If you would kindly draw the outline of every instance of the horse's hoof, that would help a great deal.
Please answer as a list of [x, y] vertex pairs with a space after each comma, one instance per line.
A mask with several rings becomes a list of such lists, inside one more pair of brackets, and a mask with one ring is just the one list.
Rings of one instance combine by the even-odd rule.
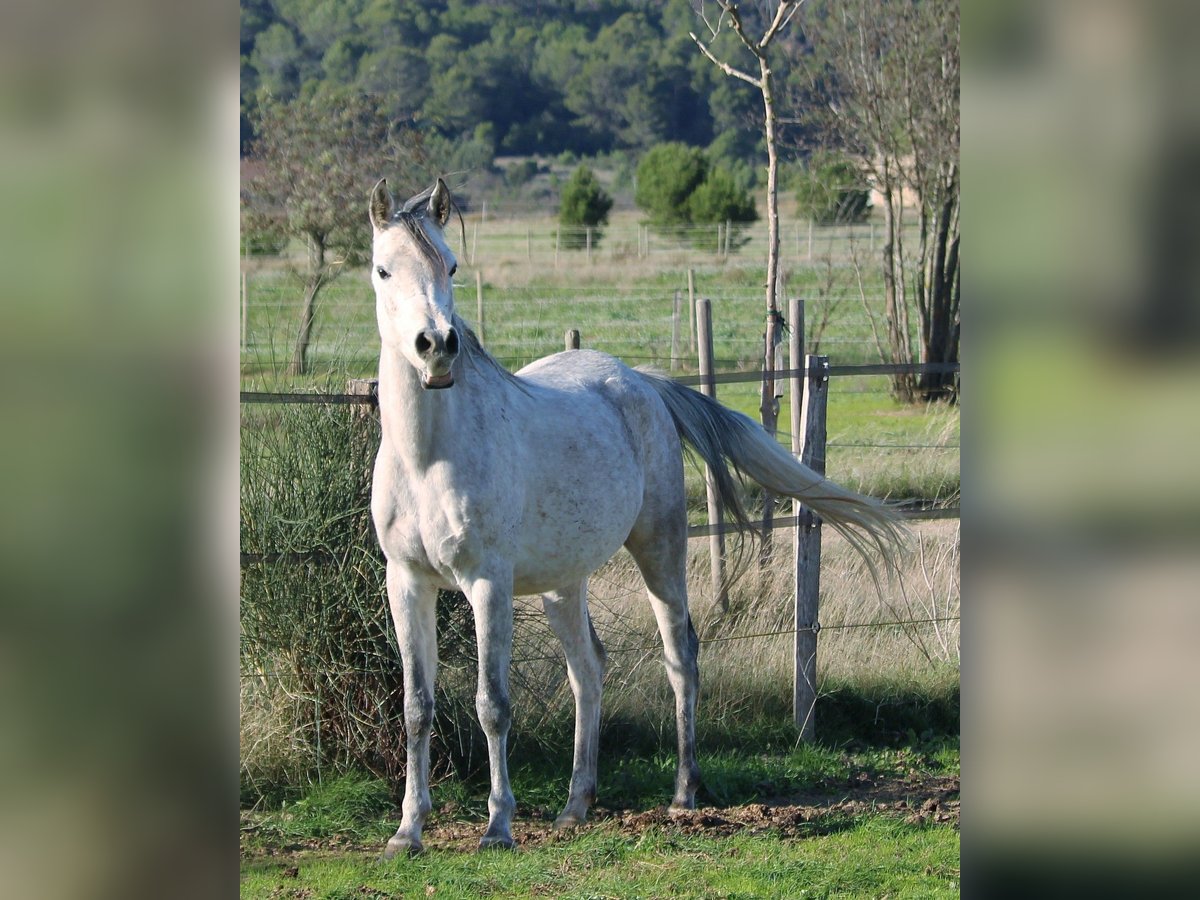
[[585, 817], [580, 815], [563, 813], [553, 822], [553, 831], [566, 831], [575, 829], [583, 825], [585, 821]]
[[501, 835], [486, 835], [480, 840], [479, 847], [479, 851], [490, 850], [511, 850], [515, 849], [515, 843], [511, 836]]
[[418, 856], [424, 852], [424, 847], [420, 840], [411, 838], [395, 836], [389, 840], [383, 854], [383, 860], [390, 860], [399, 855], [406, 855], [410, 857]]

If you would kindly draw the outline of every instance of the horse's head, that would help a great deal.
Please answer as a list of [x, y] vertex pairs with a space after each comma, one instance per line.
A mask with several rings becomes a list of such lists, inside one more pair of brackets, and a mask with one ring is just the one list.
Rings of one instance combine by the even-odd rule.
[[452, 210], [450, 192], [440, 177], [433, 188], [397, 207], [384, 179], [379, 181], [371, 195], [369, 207], [373, 234], [372, 281], [376, 295], [378, 324], [385, 349], [399, 350], [417, 372], [424, 388], [448, 388], [454, 383], [453, 366], [460, 350], [460, 336], [454, 325], [454, 304], [451, 278], [458, 266], [442, 232]]

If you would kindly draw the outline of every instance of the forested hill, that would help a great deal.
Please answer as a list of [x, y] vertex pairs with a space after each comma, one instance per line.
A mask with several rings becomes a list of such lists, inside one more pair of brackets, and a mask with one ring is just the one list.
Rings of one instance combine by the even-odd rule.
[[295, 96], [354, 89], [384, 98], [396, 120], [409, 121], [444, 138], [479, 142], [497, 154], [555, 154], [568, 150], [583, 155], [626, 149], [639, 151], [662, 141], [676, 140], [703, 147], [718, 141], [717, 156], [744, 159], [758, 155], [755, 121], [761, 102], [753, 88], [724, 75], [700, 55], [687, 33], [703, 28], [687, 0], [483, 0], [241, 0], [241, 48], [243, 147], [250, 136], [251, 111], [262, 96], [285, 100]]

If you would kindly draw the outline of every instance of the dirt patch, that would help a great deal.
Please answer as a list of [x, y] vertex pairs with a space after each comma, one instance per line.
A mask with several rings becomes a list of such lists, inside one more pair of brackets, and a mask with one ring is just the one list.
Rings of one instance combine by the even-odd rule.
[[[842, 782], [828, 781], [811, 790], [758, 803], [729, 807], [704, 807], [693, 811], [671, 812], [665, 806], [643, 811], [594, 810], [584, 829], [595, 829], [634, 837], [653, 829], [669, 834], [722, 837], [737, 833], [762, 834], [771, 833], [786, 838], [800, 838], [843, 830], [857, 818], [870, 814], [890, 815], [913, 824], [937, 823], [959, 828], [959, 776], [871, 777], [861, 772]], [[429, 849], [474, 852], [484, 828], [483, 822], [451, 819], [444, 813], [434, 816], [424, 831], [424, 844]], [[364, 843], [339, 837], [326, 840], [311, 840], [268, 846], [242, 844], [244, 858], [283, 857], [298, 853], [380, 853], [383, 842]], [[520, 847], [528, 848], [571, 841], [575, 832], [554, 832], [549, 816], [537, 817], [518, 815], [513, 824], [513, 835]]]

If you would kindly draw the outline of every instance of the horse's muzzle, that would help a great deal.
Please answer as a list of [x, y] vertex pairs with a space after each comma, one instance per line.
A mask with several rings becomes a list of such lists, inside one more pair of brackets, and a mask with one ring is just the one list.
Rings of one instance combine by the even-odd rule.
[[454, 382], [452, 367], [460, 348], [459, 338], [456, 329], [452, 327], [444, 334], [432, 329], [425, 330], [416, 336], [415, 344], [418, 355], [425, 362], [426, 368], [421, 377], [422, 386], [427, 389], [444, 389], [452, 386]]

